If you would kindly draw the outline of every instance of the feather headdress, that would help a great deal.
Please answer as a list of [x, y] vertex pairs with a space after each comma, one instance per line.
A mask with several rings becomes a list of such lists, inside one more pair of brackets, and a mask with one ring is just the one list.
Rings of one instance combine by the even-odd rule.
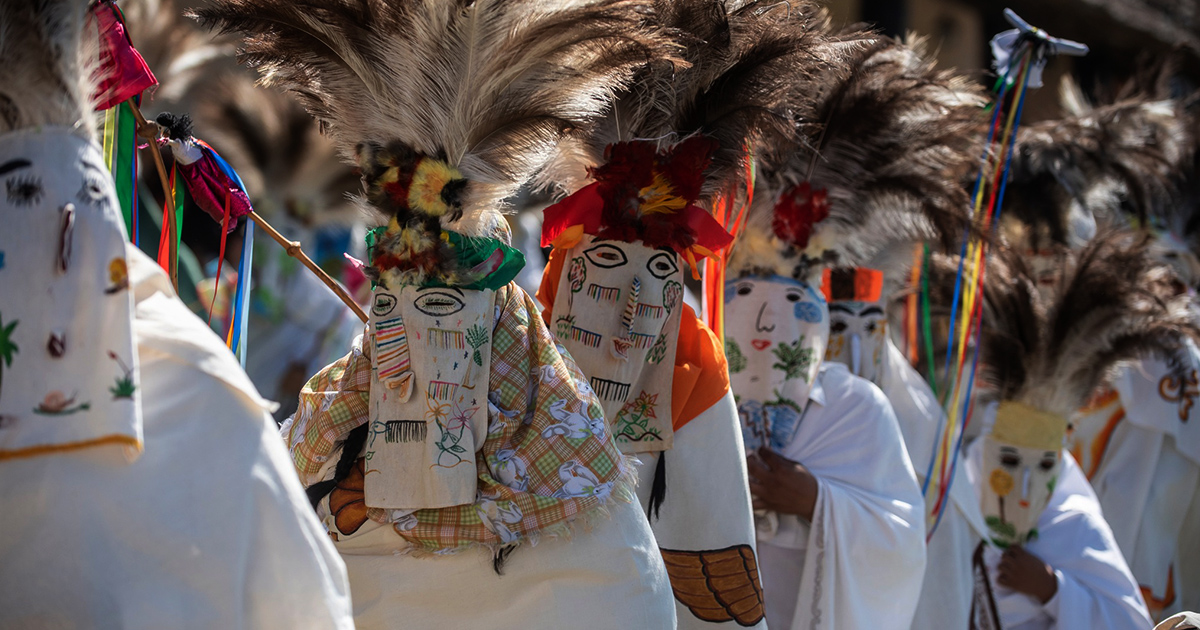
[[[1200, 338], [1188, 307], [1188, 295], [1177, 293], [1170, 268], [1153, 261], [1149, 237], [1124, 231], [1108, 231], [1096, 237], [1086, 248], [1072, 254], [1054, 289], [1043, 296], [1022, 261], [1011, 251], [995, 251], [988, 263], [983, 290], [984, 301], [980, 343], [980, 386], [982, 396], [1016, 402], [1064, 417], [1083, 406], [1095, 390], [1110, 378], [1123, 362], [1151, 356], [1162, 358], [1178, 370], [1185, 364], [1185, 340]], [[930, 279], [940, 288], [941, 297], [948, 301], [955, 277], [956, 261], [943, 258]]]
[[920, 41], [911, 45], [876, 37], [852, 57], [846, 74], [823, 86], [813, 117], [818, 124], [808, 145], [762, 176], [742, 239], [735, 246], [730, 265], [732, 272], [768, 273], [813, 280], [812, 273], [823, 263], [851, 266], [867, 264], [890, 245], [925, 240], [955, 241], [967, 224], [968, 197], [958, 181], [978, 163], [983, 92], [964, 78], [947, 71], [937, 71]]
[[641, 240], [651, 247], [669, 247], [682, 254], [708, 254], [728, 244], [729, 238], [705, 211], [739, 179], [744, 179], [752, 156], [768, 148], [791, 147], [800, 141], [796, 123], [810, 107], [810, 86], [814, 78], [832, 70], [840, 46], [829, 34], [827, 17], [807, 0], [780, 2], [751, 1], [730, 10], [729, 3], [704, 0], [662, 1], [659, 13], [663, 24], [677, 31], [685, 47], [686, 68], [664, 64], [649, 66], [627, 91], [619, 96], [610, 116], [552, 163], [542, 179], [572, 191], [590, 179], [595, 182], [547, 211], [542, 243], [565, 247], [585, 233], [625, 241]]
[[1190, 168], [1195, 146], [1180, 102], [1144, 95], [1133, 95], [1111, 104], [1096, 106], [1089, 104], [1072, 82], [1064, 81], [1062, 88], [1064, 106], [1068, 114], [1060, 119], [1031, 124], [1018, 134], [1005, 201], [1004, 213], [1031, 228], [1027, 243], [1036, 249], [1048, 244], [1082, 245], [1095, 223], [1117, 226], [1170, 223], [1179, 206], [1182, 169]]
[[[0, 66], [0, 133], [44, 125], [75, 127], [86, 137], [93, 138], [95, 131], [90, 112], [99, 44], [94, 27], [87, 29], [87, 1], [83, 0], [45, 0], [0, 3], [0, 59], [5, 60]], [[94, 37], [84, 36], [86, 29]]]
[[247, 34], [243, 60], [259, 68], [265, 83], [293, 91], [330, 134], [344, 157], [359, 165], [367, 188], [366, 203], [392, 218], [375, 251], [388, 254], [372, 262], [402, 282], [420, 282], [435, 276], [455, 284], [466, 279], [441, 231], [452, 231], [467, 237], [494, 237], [501, 228], [500, 205], [542, 166], [564, 134], [589, 123], [640, 65], [669, 53], [671, 42], [646, 24], [646, 5], [632, 0], [600, 0], [585, 4], [539, 0], [456, 2], [380, 2], [369, 0], [304, 0], [282, 3], [265, 0], [217, 0], [197, 13], [203, 23]]

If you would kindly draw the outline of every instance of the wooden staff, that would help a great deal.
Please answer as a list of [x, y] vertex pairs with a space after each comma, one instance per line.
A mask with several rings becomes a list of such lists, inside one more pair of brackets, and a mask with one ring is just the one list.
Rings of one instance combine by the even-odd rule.
[[[164, 210], [162, 225], [162, 231], [167, 234], [170, 249], [175, 249], [175, 240], [176, 220], [175, 216], [176, 202], [174, 193], [162, 158], [156, 141], [161, 133], [158, 123], [150, 124], [131, 98], [128, 103], [137, 121], [138, 129], [137, 136], [151, 141], [148, 147], [152, 156], [161, 180], [166, 206]], [[178, 294], [178, 278], [177, 255], [169, 255], [170, 267], [167, 271], [173, 288]]]
[[[336, 295], [366, 324], [368, 317], [363, 310], [339, 284], [317, 265], [303, 252], [300, 242], [288, 240], [256, 212], [250, 211], [249, 217], [287, 251], [288, 255], [298, 260], [323, 282]], [[175, 201], [165, 166], [156, 143], [152, 142], [150, 147], [162, 184], [171, 214], [170, 221], [171, 229], [174, 229], [174, 214]], [[152, 140], [157, 140], [161, 133], [159, 124], [149, 122], [131, 100], [130, 105], [139, 124], [139, 136]], [[177, 272], [172, 264], [171, 280], [177, 291]], [[166, 228], [168, 217], [164, 213], [164, 229]]]

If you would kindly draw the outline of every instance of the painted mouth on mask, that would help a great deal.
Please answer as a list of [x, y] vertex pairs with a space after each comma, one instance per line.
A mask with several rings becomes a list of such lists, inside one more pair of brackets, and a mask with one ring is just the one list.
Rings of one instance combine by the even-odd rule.
[[656, 335], [650, 334], [634, 333], [630, 333], [630, 337], [632, 342], [632, 347], [636, 349], [646, 349], [651, 347], [657, 339]]
[[757, 350], [761, 351], [766, 349], [771, 346], [771, 341], [764, 339], [756, 339], [751, 341], [751, 345]]
[[1024, 508], [1028, 508], [1030, 505], [1028, 501], [1022, 500], [1019, 503], [1020, 507]]
[[665, 311], [665, 307], [640, 303], [636, 305], [635, 314], [636, 317], [642, 317], [659, 318], [663, 317]]
[[599, 348], [603, 337], [599, 334], [573, 325], [570, 330], [571, 340], [582, 344], [592, 348]]
[[593, 389], [602, 400], [618, 402], [623, 402], [627, 399], [630, 389], [630, 384], [601, 378], [597, 377], [593, 377], [590, 382]]
[[619, 300], [620, 294], [620, 289], [615, 287], [609, 287], [593, 283], [587, 288], [587, 295], [599, 302], [604, 302], [615, 303]]

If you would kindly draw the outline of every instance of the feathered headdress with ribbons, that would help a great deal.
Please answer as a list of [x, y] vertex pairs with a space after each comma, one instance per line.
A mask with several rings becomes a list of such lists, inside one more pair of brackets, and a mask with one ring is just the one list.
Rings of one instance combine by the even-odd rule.
[[620, 95], [612, 113], [599, 127], [555, 161], [541, 178], [571, 190], [584, 184], [584, 172], [593, 181], [545, 211], [543, 246], [572, 247], [584, 234], [625, 241], [641, 240], [650, 247], [669, 247], [694, 264], [697, 257], [710, 256], [727, 246], [733, 238], [709, 211], [751, 172], [751, 158], [758, 149], [799, 142], [795, 124], [809, 98], [803, 80], [827, 70], [832, 53], [823, 16], [810, 2], [750, 2], [730, 11], [724, 2], [663, 2], [660, 13], [663, 24], [677, 30], [686, 46], [683, 65], [658, 64], [645, 70], [631, 89]]
[[968, 198], [959, 181], [978, 163], [976, 144], [981, 136], [982, 91], [963, 77], [935, 69], [920, 41], [909, 45], [867, 33], [844, 34], [842, 38], [859, 43], [843, 74], [831, 74], [818, 91], [818, 102], [811, 118], [819, 125], [812, 131], [809, 144], [759, 178], [760, 188], [741, 240], [734, 248], [730, 262], [731, 272], [776, 274], [815, 282], [821, 265], [863, 266], [902, 241], [940, 240], [949, 243], [960, 237], [967, 222]]
[[[519, 254], [495, 238], [502, 235], [501, 204], [542, 166], [564, 135], [589, 123], [639, 66], [670, 51], [670, 40], [646, 25], [645, 4], [629, 0], [606, 0], [573, 4], [523, 0], [515, 2], [363, 2], [351, 0], [310, 0], [282, 3], [265, 0], [220, 0], [196, 13], [203, 22], [248, 35], [242, 60], [258, 67], [265, 83], [293, 91], [333, 138], [343, 156], [359, 166], [366, 186], [365, 205], [390, 217], [388, 225], [375, 244], [372, 263], [385, 283], [422, 284], [431, 281], [467, 287], [499, 273], [510, 278], [519, 268]], [[493, 239], [487, 247], [504, 258], [499, 268], [463, 262], [451, 233], [465, 239]]]

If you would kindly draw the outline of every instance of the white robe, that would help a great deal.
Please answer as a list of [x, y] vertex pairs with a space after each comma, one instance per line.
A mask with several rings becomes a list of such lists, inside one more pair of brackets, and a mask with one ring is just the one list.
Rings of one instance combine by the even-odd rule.
[[[1078, 455], [1109, 521], [1116, 540], [1140, 586], [1163, 606], [1161, 619], [1177, 611], [1200, 609], [1200, 406], [1196, 404], [1196, 387], [1191, 385], [1191, 402], [1169, 383], [1163, 383], [1168, 368], [1161, 361], [1147, 360], [1123, 371], [1112, 383], [1120, 399], [1087, 415], [1073, 418], [1078, 427], [1072, 452]], [[1200, 355], [1192, 360], [1200, 366]]]
[[140, 362], [145, 452], [129, 464], [121, 446], [102, 446], [0, 462], [0, 628], [353, 628], [345, 567], [311, 509], [269, 415], [270, 406], [257, 393], [224, 344], [175, 297], [163, 272], [149, 258], [130, 247], [127, 256], [136, 305], [134, 330]]
[[[949, 495], [950, 502], [927, 545], [927, 561], [922, 591], [912, 625], [914, 629], [959, 629], [968, 627], [972, 596], [972, 579], [971, 564], [974, 551], [986, 532], [978, 497], [966, 474], [965, 467], [960, 465], [956, 471]], [[901, 352], [889, 337], [881, 368], [880, 386], [892, 405], [919, 483], [923, 485], [936, 438], [946, 422], [945, 414], [927, 383], [905, 359]]]
[[[997, 569], [1002, 551], [992, 547], [985, 549], [984, 560], [992, 586], [998, 615], [1005, 630], [1087, 630], [1102, 628], [1139, 630], [1153, 626], [1134, 579], [1119, 550], [1091, 487], [1073, 457], [1064, 451], [1062, 469], [1049, 503], [1038, 519], [1036, 538], [1025, 545], [1026, 550], [1053, 567], [1058, 587], [1055, 596], [1044, 605], [1031, 596], [1000, 586], [997, 582]], [[975, 442], [968, 451], [968, 468], [973, 484], [979, 483], [980, 440]]]
[[758, 534], [759, 559], [766, 600], [768, 626], [776, 630], [869, 629], [909, 629], [920, 593], [925, 564], [923, 501], [892, 408], [878, 387], [849, 373], [843, 364], [823, 365], [810, 394], [810, 403], [789, 446], [780, 454], [804, 465], [818, 479], [819, 491], [811, 527], [795, 516], [768, 513], [760, 522]]
[[[754, 555], [755, 537], [742, 435], [732, 390], [722, 399], [675, 432], [673, 448], [665, 455], [666, 493], [658, 518], [650, 523], [665, 558], [670, 562], [672, 550], [713, 559], [715, 553], [737, 547]], [[725, 588], [716, 590], [710, 581], [706, 594], [699, 588], [693, 589], [693, 595], [710, 603], [727, 600], [722, 608], [741, 613], [759, 600], [745, 588], [756, 576], [747, 571], [738, 571], [736, 579], [728, 576], [720, 584]], [[750, 626], [745, 626], [735, 619], [717, 622], [700, 619], [676, 594], [678, 628], [713, 629], [749, 627], [763, 629], [767, 626], [765, 618]], [[638, 455], [643, 464], [639, 467], [638, 498], [643, 507], [647, 507], [659, 456], [656, 452]]]
[[449, 555], [403, 556], [406, 543], [388, 527], [374, 530], [376, 544], [339, 544], [349, 573], [356, 622], [361, 629], [403, 629], [416, 630], [489, 628], [530, 630], [576, 628], [603, 630], [665, 629], [677, 626], [669, 582], [648, 524], [637, 505], [612, 499], [608, 504], [611, 516], [597, 516], [590, 529], [582, 525], [571, 539], [546, 538], [534, 545], [522, 545], [508, 557], [501, 576], [493, 571], [491, 553], [485, 549], [469, 549]]

